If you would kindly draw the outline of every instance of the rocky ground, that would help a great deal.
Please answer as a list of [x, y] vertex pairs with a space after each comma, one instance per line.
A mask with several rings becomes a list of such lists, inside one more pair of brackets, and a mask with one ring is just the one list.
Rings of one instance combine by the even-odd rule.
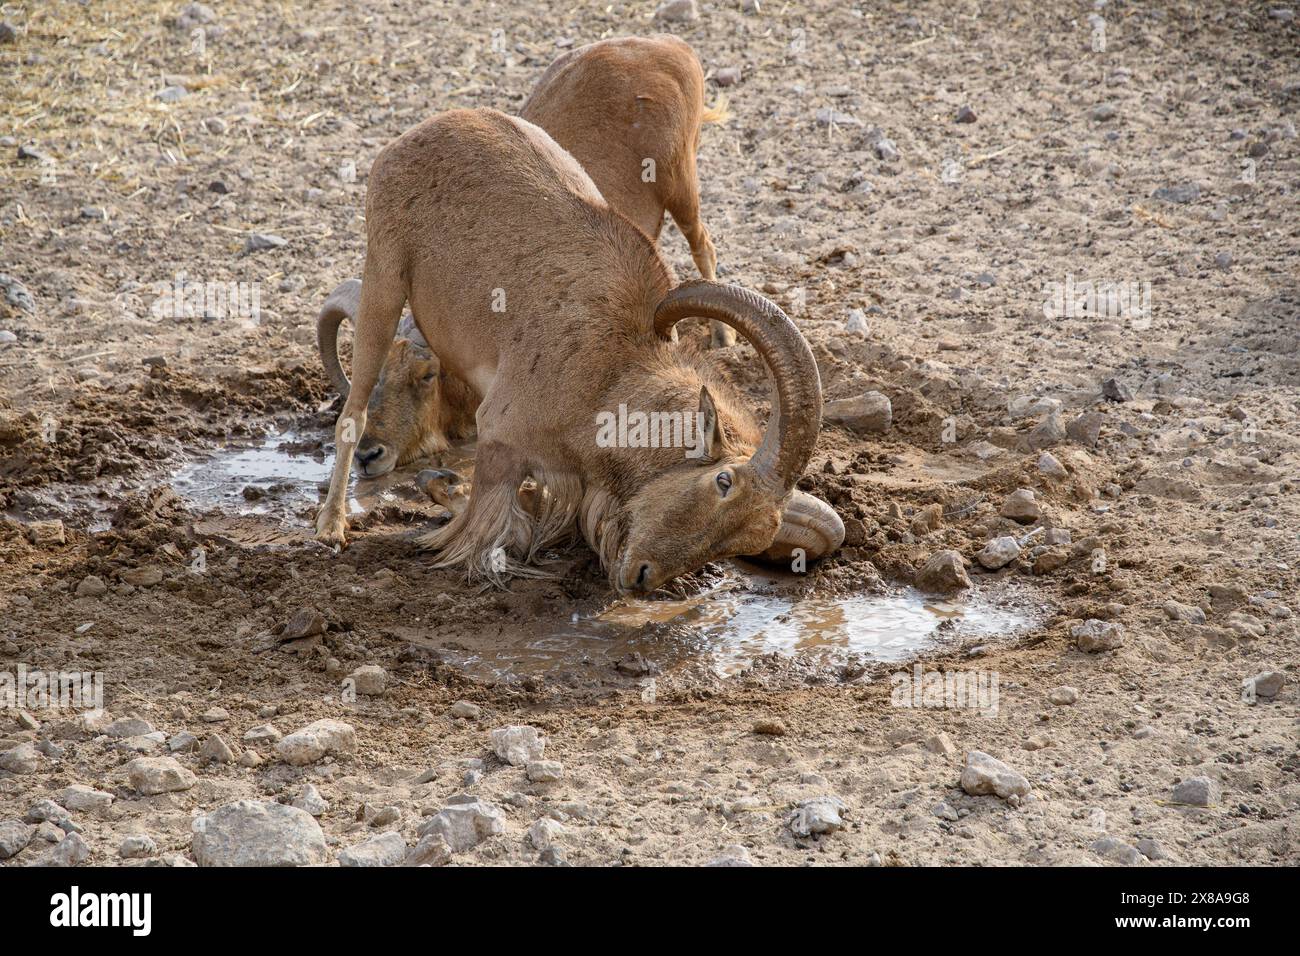
[[[640, 864], [1294, 864], [1300, 787], [1295, 678], [1300, 380], [1299, 26], [1291, 9], [1258, 3], [757, 4], [668, 4], [414, 3], [221, 4], [219, 15], [169, 2], [53, 3], [6, 6], [0, 46], [0, 678], [23, 669], [104, 674], [104, 710], [85, 713], [17, 707], [0, 713], [0, 866], [49, 863]], [[579, 547], [557, 556], [558, 577], [483, 593], [428, 566], [411, 541], [421, 522], [400, 506], [371, 511], [341, 556], [307, 542], [308, 508], [254, 541], [167, 487], [180, 463], [232, 441], [291, 427], [325, 448], [332, 415], [311, 332], [316, 307], [331, 287], [361, 269], [366, 169], [381, 145], [430, 112], [455, 105], [515, 109], [558, 50], [602, 37], [667, 29], [690, 41], [735, 115], [702, 137], [703, 210], [727, 277], [764, 291], [794, 314], [813, 346], [832, 408], [804, 485], [834, 503], [849, 528], [845, 548], [791, 587], [796, 594], [842, 596], [910, 585], [1015, 595], [1035, 608], [1035, 626], [1004, 641], [938, 649], [925, 669], [998, 675], [998, 711], [902, 706], [883, 668], [767, 657], [725, 680], [700, 659], [661, 666], [645, 659], [569, 666], [521, 679], [478, 680], [451, 660], [482, 642], [531, 634], [612, 601], [591, 556]], [[178, 275], [258, 290], [259, 314], [169, 303]], [[767, 387], [743, 344], [719, 356], [761, 407]], [[1121, 310], [1081, 306], [1081, 283], [1107, 281], [1132, 291]], [[684, 241], [670, 228], [663, 244], [682, 277], [693, 274]]]

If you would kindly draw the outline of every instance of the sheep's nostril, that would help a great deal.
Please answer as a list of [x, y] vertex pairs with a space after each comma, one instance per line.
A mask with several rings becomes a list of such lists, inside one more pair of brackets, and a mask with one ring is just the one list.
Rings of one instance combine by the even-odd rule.
[[640, 566], [635, 585], [639, 588], [644, 588], [649, 578], [651, 571], [651, 567], [648, 563], [644, 563]]
[[386, 450], [385, 446], [380, 444], [359, 448], [356, 453], [356, 457], [361, 464], [366, 465], [383, 457]]

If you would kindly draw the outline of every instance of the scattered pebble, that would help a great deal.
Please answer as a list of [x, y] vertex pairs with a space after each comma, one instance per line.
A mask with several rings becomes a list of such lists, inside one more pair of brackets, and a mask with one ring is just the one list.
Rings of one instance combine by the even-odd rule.
[[330, 805], [321, 795], [315, 785], [310, 783], [305, 785], [303, 789], [293, 802], [293, 806], [306, 812], [314, 817], [318, 817], [329, 811]]
[[1021, 550], [1016, 538], [1009, 536], [1002, 536], [989, 541], [975, 556], [976, 560], [985, 568], [989, 570], [996, 570], [1003, 567], [1019, 556]]
[[1036, 499], [1035, 493], [1032, 489], [1022, 488], [1013, 492], [1005, 498], [999, 512], [1000, 516], [1025, 524], [1030, 524], [1038, 520], [1041, 515], [1041, 509]]
[[453, 853], [465, 852], [491, 836], [503, 833], [505, 821], [504, 812], [494, 805], [476, 799], [465, 803], [449, 805], [432, 817], [419, 830], [419, 836], [437, 835], [443, 838]]
[[347, 723], [330, 719], [322, 719], [282, 738], [276, 745], [276, 751], [285, 762], [295, 766], [303, 766], [318, 761], [328, 754], [350, 753], [356, 750], [356, 735], [353, 727]]
[[179, 764], [173, 757], [139, 757], [127, 764], [126, 768], [132, 788], [145, 795], [151, 795], [188, 790], [195, 785], [197, 779], [193, 773]]
[[154, 856], [157, 852], [157, 846], [154, 840], [146, 835], [133, 835], [125, 838], [119, 846], [118, 855], [124, 859], [139, 859]]
[[886, 395], [877, 391], [869, 391], [854, 397], [828, 402], [823, 409], [823, 416], [826, 420], [843, 425], [860, 434], [870, 434], [888, 431], [892, 422], [892, 403]]
[[966, 571], [960, 554], [952, 550], [943, 550], [933, 553], [916, 575], [915, 585], [922, 590], [937, 593], [947, 593], [971, 587], [971, 581]]
[[546, 741], [535, 727], [527, 726], [513, 725], [493, 730], [490, 735], [494, 751], [500, 760], [513, 766], [525, 766], [529, 761], [542, 759]]
[[387, 867], [400, 865], [407, 857], [407, 845], [400, 833], [390, 831], [376, 836], [340, 851], [337, 856], [339, 864], [344, 867]]
[[1104, 621], [1097, 619], [1091, 619], [1074, 625], [1070, 632], [1075, 639], [1079, 650], [1088, 653], [1096, 653], [1113, 650], [1122, 646], [1125, 641], [1125, 634], [1123, 625], [1117, 622]]
[[556, 782], [563, 778], [564, 772], [563, 766], [559, 761], [541, 760], [531, 760], [526, 767], [526, 775], [531, 782], [544, 783]]
[[328, 857], [324, 836], [315, 819], [301, 809], [269, 801], [241, 800], [221, 807], [193, 820], [191, 850], [199, 866], [239, 867], [258, 866], [298, 866], [324, 863]]
[[471, 702], [462, 700], [454, 703], [448, 711], [449, 716], [458, 719], [477, 720], [481, 715], [481, 709], [478, 705]]
[[805, 838], [814, 835], [824, 835], [833, 833], [842, 828], [843, 822], [840, 813], [847, 806], [840, 798], [833, 796], [820, 796], [802, 802], [789, 818], [787, 822], [793, 834], [797, 837]]
[[1173, 803], [1202, 807], [1209, 807], [1219, 802], [1221, 798], [1221, 790], [1217, 781], [1205, 776], [1197, 776], [1183, 781], [1175, 786], [1172, 793], [1172, 799]]
[[981, 751], [972, 750], [967, 753], [967, 761], [960, 778], [960, 786], [968, 794], [978, 796], [992, 794], [1006, 800], [1013, 796], [1022, 797], [1029, 794], [1030, 786], [1026, 778], [1001, 761]]
[[380, 696], [384, 694], [387, 688], [388, 675], [384, 668], [374, 664], [368, 664], [357, 668], [350, 675], [357, 693], [364, 696]]
[[1049, 695], [1049, 700], [1052, 704], [1060, 706], [1072, 705], [1078, 701], [1079, 697], [1079, 692], [1077, 688], [1069, 686], [1062, 686], [1052, 690]]

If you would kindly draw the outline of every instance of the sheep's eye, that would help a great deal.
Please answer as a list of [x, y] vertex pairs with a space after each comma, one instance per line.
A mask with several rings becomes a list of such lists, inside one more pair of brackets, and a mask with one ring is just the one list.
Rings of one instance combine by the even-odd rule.
[[438, 373], [434, 370], [423, 375], [420, 380], [422, 385], [429, 386], [438, 380]]
[[732, 486], [732, 477], [729, 472], [725, 471], [718, 473], [715, 480], [717, 487], [724, 497]]

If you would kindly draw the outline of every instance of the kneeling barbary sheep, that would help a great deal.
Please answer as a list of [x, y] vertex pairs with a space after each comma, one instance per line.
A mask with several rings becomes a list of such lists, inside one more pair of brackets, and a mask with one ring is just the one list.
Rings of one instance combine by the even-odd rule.
[[[702, 277], [713, 280], [716, 258], [711, 238], [700, 217], [696, 153], [702, 124], [722, 122], [726, 115], [724, 107], [704, 108], [704, 74], [693, 50], [676, 36], [608, 39], [564, 53], [544, 73], [519, 115], [541, 127], [581, 164], [607, 202], [655, 241], [659, 236], [667, 209], [682, 230]], [[426, 455], [446, 450], [449, 441], [469, 437], [479, 397], [460, 380], [442, 370], [413, 323], [404, 318], [369, 404], [369, 419], [354, 461], [361, 477], [375, 477]], [[317, 319], [317, 334], [323, 364], [335, 388], [346, 398], [350, 386], [337, 356], [338, 329], [342, 320], [354, 318], [360, 295], [360, 282], [348, 279], [328, 298]], [[734, 345], [734, 330], [714, 321], [712, 335], [714, 345]]]
[[[817, 441], [822, 400], [818, 370], [806, 341], [781, 309], [755, 293], [703, 280], [679, 286], [649, 237], [607, 204], [583, 169], [540, 128], [489, 109], [444, 112], [407, 132], [381, 152], [371, 170], [367, 202], [368, 245], [356, 326], [355, 379], [336, 428], [337, 455], [329, 492], [317, 520], [317, 539], [341, 545], [346, 535], [345, 490], [353, 452], [366, 424], [366, 409], [407, 300], [421, 333], [445, 366], [481, 394], [475, 481], [467, 508], [428, 538], [441, 566], [464, 565], [472, 577], [524, 572], [540, 551], [580, 530], [619, 590], [647, 592], [714, 559], [802, 548], [813, 559], [839, 546], [844, 526], [829, 506], [793, 488]], [[670, 340], [672, 326], [689, 315], [725, 322], [752, 343], [773, 374], [776, 396], [768, 429], [763, 436], [731, 385]], [[629, 447], [597, 441], [597, 422], [621, 407], [697, 418], [703, 424], [693, 458], [673, 447]], [[519, 488], [530, 477], [540, 490], [530, 510], [520, 503]]]

